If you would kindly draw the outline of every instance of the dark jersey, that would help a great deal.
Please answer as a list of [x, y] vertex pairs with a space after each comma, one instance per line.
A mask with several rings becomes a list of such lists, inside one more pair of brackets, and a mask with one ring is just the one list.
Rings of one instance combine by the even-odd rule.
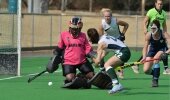
[[166, 45], [166, 41], [162, 34], [162, 31], [160, 31], [160, 36], [158, 40], [153, 39], [153, 37], [151, 33], [150, 42], [150, 47], [157, 49], [164, 48]]
[[149, 51], [147, 55], [149, 57], [154, 57], [158, 51], [166, 51], [166, 46], [167, 48], [166, 43], [166, 41], [162, 34], [162, 31], [160, 31], [160, 35], [159, 39], [155, 40], [152, 35], [151, 33], [150, 42], [150, 46]]

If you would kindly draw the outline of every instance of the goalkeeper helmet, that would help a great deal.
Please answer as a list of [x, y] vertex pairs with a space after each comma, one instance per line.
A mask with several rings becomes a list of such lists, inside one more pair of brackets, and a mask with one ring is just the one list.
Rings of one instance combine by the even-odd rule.
[[69, 32], [71, 33], [73, 37], [77, 37], [79, 33], [80, 33], [83, 26], [83, 24], [80, 17], [74, 17], [70, 20], [69, 25]]

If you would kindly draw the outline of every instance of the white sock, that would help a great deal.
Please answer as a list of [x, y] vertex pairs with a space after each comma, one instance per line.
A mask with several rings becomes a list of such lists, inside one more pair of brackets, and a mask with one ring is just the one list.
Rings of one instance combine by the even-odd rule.
[[112, 83], [114, 84], [118, 84], [119, 83], [117, 79], [112, 79]]
[[113, 67], [109, 66], [106, 68], [105, 69], [106, 72], [111, 68]]

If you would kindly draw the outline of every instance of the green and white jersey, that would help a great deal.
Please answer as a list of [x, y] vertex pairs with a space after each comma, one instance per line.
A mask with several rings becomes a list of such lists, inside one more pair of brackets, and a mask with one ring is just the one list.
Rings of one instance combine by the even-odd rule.
[[127, 47], [123, 42], [118, 39], [117, 39], [114, 37], [107, 34], [105, 34], [101, 36], [99, 41], [98, 44], [102, 42], [104, 42], [106, 45], [108, 50], [109, 49], [119, 50], [125, 47]]
[[[159, 12], [154, 8], [150, 9], [147, 13], [146, 16], [148, 16], [150, 20], [149, 21], [149, 25], [150, 26], [151, 22], [152, 24], [152, 21], [156, 19], [159, 20], [161, 26], [160, 27], [162, 30], [163, 28], [163, 23], [165, 23], [167, 16], [166, 18], [166, 13], [163, 9], [161, 12]], [[151, 27], [148, 27], [148, 31], [150, 31], [150, 28]]]
[[118, 57], [121, 61], [126, 62], [130, 59], [131, 53], [129, 49], [123, 42], [118, 39], [117, 39], [114, 37], [107, 34], [105, 34], [101, 36], [99, 41], [98, 44], [102, 42], [103, 43], [104, 42], [105, 43], [107, 48], [106, 47], [106, 51], [107, 49], [111, 49], [114, 53], [114, 56]]
[[102, 26], [104, 30], [104, 34], [107, 34], [112, 36], [116, 38], [119, 38], [120, 34], [119, 26], [117, 24], [116, 18], [112, 17], [111, 22], [111, 24], [106, 23], [105, 19], [102, 19]]

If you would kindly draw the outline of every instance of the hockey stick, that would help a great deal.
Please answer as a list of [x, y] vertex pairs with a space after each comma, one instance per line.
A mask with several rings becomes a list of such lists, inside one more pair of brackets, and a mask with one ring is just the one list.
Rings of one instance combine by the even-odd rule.
[[55, 55], [52, 57], [51, 58], [48, 63], [46, 67], [46, 69], [41, 72], [37, 74], [32, 77], [31, 76], [28, 80], [28, 84], [29, 83], [38, 77], [45, 73], [45, 72], [52, 73], [58, 69], [59, 67], [58, 63], [59, 65], [61, 62], [60, 56]]
[[121, 70], [135, 65], [140, 65], [145, 63], [146, 62], [150, 62], [156, 60], [160, 60], [158, 59], [149, 59], [151, 60], [146, 60], [143, 62], [134, 62], [127, 64], [126, 64], [122, 66], [118, 66], [115, 70]]
[[28, 82], [29, 83], [35, 79], [40, 76], [46, 72], [47, 72], [47, 70], [43, 70], [43, 71], [37, 74], [32, 77], [29, 77]]

